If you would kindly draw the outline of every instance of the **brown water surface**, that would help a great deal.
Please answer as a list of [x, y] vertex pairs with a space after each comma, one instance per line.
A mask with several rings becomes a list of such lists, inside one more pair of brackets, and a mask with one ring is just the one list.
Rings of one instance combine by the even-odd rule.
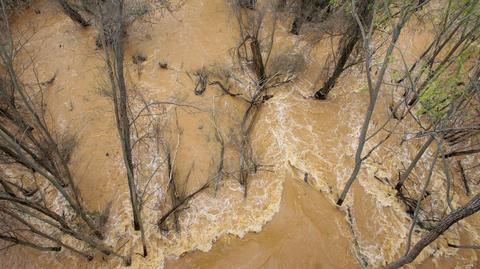
[[[285, 13], [279, 25], [273, 58], [290, 48], [306, 54], [306, 70], [298, 75], [295, 81], [272, 91], [273, 97], [262, 106], [251, 136], [253, 151], [258, 162], [268, 168], [251, 176], [248, 196], [244, 200], [242, 188], [232, 175], [222, 183], [218, 192], [208, 190], [192, 199], [189, 207], [180, 215], [181, 233], [163, 233], [154, 225], [168, 204], [164, 169], [153, 178], [150, 195], [143, 211], [150, 251], [147, 260], [135, 255], [132, 268], [264, 268], [359, 268], [362, 260], [372, 268], [378, 268], [402, 254], [410, 220], [392, 187], [377, 180], [374, 175], [395, 182], [401, 163], [406, 164], [422, 141], [411, 141], [399, 150], [392, 150], [401, 137], [392, 138], [384, 150], [377, 151], [365, 164], [342, 209], [333, 204], [351, 171], [356, 143], [367, 100], [364, 77], [360, 66], [350, 69], [338, 82], [328, 101], [316, 101], [305, 97], [312, 96], [318, 76], [330, 50], [328, 39], [312, 44], [310, 40], [288, 34], [290, 19]], [[129, 27], [126, 43], [126, 77], [132, 96], [142, 95], [145, 100], [165, 101], [196, 106], [190, 109], [172, 105], [164, 105], [153, 119], [162, 127], [162, 140], [174, 149], [179, 181], [185, 182], [191, 169], [186, 191], [193, 191], [215, 175], [219, 147], [212, 118], [212, 113], [226, 142], [225, 170], [233, 174], [239, 168], [235, 148], [241, 116], [246, 108], [244, 103], [231, 97], [221, 95], [217, 88], [209, 87], [203, 96], [193, 95], [194, 82], [189, 75], [203, 67], [228, 67], [233, 65], [230, 52], [238, 43], [237, 25], [231, 9], [224, 0], [207, 1], [188, 1], [178, 11], [153, 14]], [[37, 1], [12, 23], [17, 36], [34, 32], [24, 49], [32, 54], [42, 82], [56, 74], [55, 82], [47, 89], [46, 100], [52, 124], [58, 130], [76, 134], [79, 142], [70, 165], [86, 207], [93, 211], [102, 212], [110, 203], [113, 207], [106, 228], [109, 243], [126, 253], [140, 252], [139, 235], [132, 230], [128, 193], [111, 102], [98, 89], [106, 86], [102, 53], [95, 49], [95, 32], [93, 28], [83, 29], [71, 22], [52, 1]], [[479, 268], [478, 252], [444, 248], [447, 238], [467, 243], [480, 242], [477, 234], [464, 237], [465, 230], [480, 230], [480, 220], [477, 216], [452, 228], [446, 235], [424, 251], [412, 267], [429, 268]], [[14, 246], [0, 256], [2, 268], [108, 268], [121, 267], [118, 261], [98, 257], [89, 263], [65, 251], [59, 254], [41, 254]], [[420, 22], [414, 21], [403, 34], [398, 46], [407, 50], [406, 61], [413, 61], [428, 43], [431, 32]], [[162, 161], [162, 154], [153, 147], [143, 147], [136, 152], [136, 163], [145, 171], [153, 171]], [[383, 122], [389, 98], [386, 93], [379, 102], [373, 128]], [[132, 64], [131, 56], [139, 53], [148, 57], [142, 64]], [[441, 172], [437, 171], [433, 185], [438, 189], [444, 188]], [[414, 174], [420, 179], [429, 162], [425, 160]], [[29, 71], [22, 75], [23, 81], [33, 81], [33, 73]], [[147, 130], [147, 120], [139, 120], [140, 132]], [[349, 222], [346, 208], [350, 208], [354, 223]], [[168, 70], [159, 68], [159, 62], [168, 62]], [[28, 62], [27, 54], [22, 54], [21, 61]], [[138, 110], [141, 104], [135, 102], [132, 108]], [[426, 160], [433, 154], [428, 151]]]

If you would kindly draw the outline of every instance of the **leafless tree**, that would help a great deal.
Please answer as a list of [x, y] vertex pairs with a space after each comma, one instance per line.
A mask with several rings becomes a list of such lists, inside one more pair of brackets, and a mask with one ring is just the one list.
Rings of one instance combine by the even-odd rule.
[[[21, 81], [15, 63], [16, 57], [24, 46], [14, 41], [7, 18], [5, 3], [1, 1], [2, 7], [0, 55], [2, 70], [0, 77], [2, 82], [0, 88], [0, 166], [12, 168], [22, 177], [4, 173], [0, 174], [0, 211], [3, 227], [0, 233], [4, 241], [41, 250], [59, 251], [62, 247], [91, 260], [93, 254], [88, 251], [80, 250], [62, 241], [62, 236], [68, 236], [80, 241], [90, 248], [106, 255], [112, 255], [122, 259], [126, 264], [130, 264], [130, 258], [119, 254], [99, 240], [103, 238], [97, 218], [83, 207], [78, 190], [68, 166], [69, 157], [75, 145], [74, 140], [69, 139], [58, 142], [45, 117], [45, 106], [43, 102], [44, 87], [54, 82], [55, 76], [47, 82], [40, 82], [35, 68], [33, 69], [36, 82], [32, 85]], [[52, 210], [52, 204], [56, 198], [44, 191], [53, 187], [55, 195], [66, 202], [60, 208], [63, 212]], [[53, 243], [57, 246], [46, 246], [37, 239]]]
[[[443, 25], [454, 25], [459, 27], [455, 31], [464, 28], [463, 34], [451, 32], [451, 36], [439, 38], [442, 34], [438, 35], [416, 63], [406, 71], [399, 81], [404, 81], [409, 86], [395, 107], [404, 106], [404, 110], [390, 110], [402, 113], [392, 113], [392, 117], [398, 120], [404, 120], [408, 114], [413, 118], [420, 130], [410, 133], [416, 138], [428, 137], [404, 173], [399, 173], [399, 181], [396, 186], [398, 193], [397, 197], [405, 203], [408, 212], [413, 219], [407, 236], [406, 253], [398, 260], [390, 264], [385, 268], [398, 268], [413, 261], [422, 250], [437, 238], [451, 226], [466, 217], [478, 211], [477, 196], [461, 208], [455, 209], [451, 199], [455, 191], [448, 159], [475, 153], [475, 146], [478, 140], [478, 120], [476, 108], [478, 104], [480, 68], [477, 55], [469, 52], [473, 41], [477, 39], [472, 30], [476, 27], [476, 19], [471, 17], [465, 8], [465, 4], [472, 8], [476, 7], [478, 2], [473, 1], [460, 4], [455, 8], [445, 10], [446, 14], [442, 17]], [[431, 208], [429, 213], [424, 207], [425, 199], [430, 196], [429, 187], [433, 172], [438, 163], [441, 158], [445, 182], [445, 200], [439, 202], [447, 205], [447, 208]], [[405, 185], [413, 169], [417, 167], [420, 159], [431, 146], [434, 141], [437, 146], [423, 186], [419, 192], [410, 186]], [[424, 237], [411, 249], [412, 236], [415, 225], [427, 231]], [[470, 189], [461, 162], [457, 160], [466, 194], [470, 196]], [[441, 60], [426, 61], [427, 65], [415, 72], [415, 66], [429, 57], [440, 57]], [[439, 46], [448, 48], [446, 54], [431, 53]], [[417, 192], [418, 196], [414, 198], [406, 196], [408, 192]], [[417, 116], [410, 112], [416, 106]], [[464, 34], [470, 37], [464, 40]], [[453, 211], [446, 216], [448, 210]], [[453, 5], [450, 0], [449, 7]], [[449, 152], [444, 151], [449, 147]], [[387, 125], [382, 124], [382, 128]], [[457, 21], [460, 17], [464, 18]]]
[[128, 99], [127, 88], [124, 76], [124, 50], [123, 45], [125, 36], [126, 18], [124, 11], [124, 4], [123, 0], [112, 0], [108, 1], [97, 1], [100, 30], [100, 37], [104, 53], [108, 76], [110, 83], [117, 128], [121, 142], [123, 158], [126, 171], [129, 189], [133, 215], [133, 225], [135, 230], [140, 230], [142, 236], [143, 248], [143, 256], [147, 256], [148, 253], [144, 236], [144, 230], [141, 215], [140, 205], [138, 197], [135, 176], [132, 153], [132, 148], [130, 130], [131, 125], [127, 108], [129, 102]]
[[[0, 55], [2, 62], [2, 66], [5, 71], [5, 78], [0, 92], [1, 104], [0, 116], [2, 121], [0, 125], [0, 134], [2, 141], [0, 148], [6, 156], [45, 177], [65, 198], [73, 209], [98, 236], [103, 237], [87, 214], [80, 203], [79, 197], [64, 154], [54, 139], [47, 125], [45, 120], [35, 107], [27, 90], [19, 78], [14, 66], [14, 58], [18, 51], [11, 34], [4, 5], [2, 0], [3, 14], [3, 33], [1, 39]], [[16, 137], [22, 133], [25, 138], [20, 140]]]
[[[314, 97], [317, 99], [326, 99], [328, 94], [335, 84], [340, 75], [342, 74], [346, 67], [347, 62], [356, 45], [362, 39], [360, 26], [362, 25], [371, 25], [373, 16], [375, 1], [359, 0], [352, 4], [357, 13], [358, 19], [361, 21], [361, 25], [353, 18], [350, 19], [350, 24], [347, 28], [346, 32], [342, 34], [338, 47], [337, 60], [333, 72], [320, 89], [315, 93]], [[369, 33], [371, 36], [373, 33]]]
[[[470, 45], [466, 44], [459, 56], [449, 59], [445, 57], [445, 69], [435, 71], [435, 76], [428, 78], [429, 82], [425, 86], [423, 80], [414, 80], [414, 73], [409, 73], [413, 68], [407, 68], [401, 80], [407, 80], [408, 90], [412, 92], [422, 87], [422, 93], [417, 96], [415, 102], [409, 102], [410, 95], [404, 93], [397, 104], [406, 106], [402, 113], [392, 113], [391, 117], [398, 121], [402, 121], [409, 114], [421, 131], [411, 131], [414, 138], [427, 138], [408, 166], [405, 172], [399, 173], [399, 181], [396, 186], [398, 192], [397, 197], [404, 202], [412, 219], [412, 224], [409, 230], [406, 254], [397, 261], [386, 267], [389, 268], [397, 268], [414, 260], [421, 250], [433, 241], [452, 225], [470, 214], [462, 209], [455, 209], [451, 199], [455, 191], [448, 158], [454, 158], [457, 152], [460, 157], [469, 154], [475, 154], [475, 150], [452, 150], [456, 147], [463, 149], [467, 147], [475, 146], [478, 139], [478, 113], [475, 108], [478, 104], [479, 75], [478, 56], [467, 52]], [[441, 157], [445, 181], [445, 200], [431, 202], [433, 203], [446, 204], [448, 208], [430, 208], [430, 213], [424, 207], [427, 199], [430, 195], [429, 186], [433, 170]], [[411, 173], [418, 165], [421, 158], [434, 142], [437, 146], [425, 182], [420, 192], [414, 190], [414, 181], [408, 186], [404, 185]], [[428, 232], [411, 250], [412, 233], [416, 225]], [[470, 189], [461, 162], [457, 160], [466, 194], [470, 196]], [[461, 36], [448, 41], [446, 47], [454, 46], [458, 40], [462, 40]], [[414, 107], [423, 119], [411, 112]], [[370, 138], [386, 125], [387, 121], [382, 127], [369, 136]], [[408, 196], [412, 192], [417, 192], [418, 197]], [[445, 215], [449, 208], [453, 212], [445, 217]], [[450, 148], [449, 153], [445, 153], [445, 148]], [[469, 20], [463, 20], [467, 27]], [[462, 81], [451, 83], [446, 83], [446, 81]], [[459, 9], [453, 9], [445, 12], [452, 12]], [[456, 73], [451, 70], [463, 70]], [[466, 69], [463, 63], [468, 63]], [[460, 5], [460, 10], [464, 9]], [[428, 55], [427, 51], [423, 55]]]
[[367, 133], [380, 90], [382, 85], [385, 74], [389, 65], [394, 48], [402, 29], [417, 7], [416, 4], [408, 3], [401, 8], [400, 16], [397, 22], [393, 27], [390, 42], [385, 54], [384, 59], [381, 65], [375, 82], [373, 82], [371, 71], [371, 42], [373, 23], [369, 25], [364, 25], [358, 15], [356, 8], [352, 9], [352, 12], [360, 28], [363, 41], [363, 47], [365, 51], [365, 69], [367, 76], [369, 99], [368, 107], [363, 124], [361, 128], [355, 158], [355, 166], [337, 202], [337, 205], [341, 206], [351, 186], [355, 180], [360, 170], [363, 160], [363, 151], [366, 141]]
[[411, 262], [419, 255], [422, 250], [435, 240], [453, 225], [465, 218], [472, 215], [480, 210], [480, 194], [476, 194], [468, 203], [461, 207], [455, 210], [449, 214], [444, 218], [431, 230], [422, 237], [412, 248], [408, 250], [406, 254], [397, 260], [385, 266], [386, 269], [392, 269], [399, 268]]
[[[250, 64], [254, 75], [251, 79], [252, 90], [245, 99], [248, 104], [241, 121], [241, 136], [239, 145], [240, 163], [239, 181], [245, 187], [245, 195], [247, 195], [249, 173], [257, 170], [257, 164], [253, 160], [251, 155], [252, 151], [249, 139], [250, 133], [258, 115], [261, 105], [273, 96], [268, 93], [268, 89], [292, 81], [297, 71], [295, 66], [288, 66], [283, 70], [268, 70], [269, 62], [274, 43], [277, 20], [277, 12], [275, 6], [270, 6], [258, 7], [256, 11], [252, 13], [244, 12], [234, 6], [235, 12], [239, 26], [241, 38], [241, 42], [236, 51], [236, 58], [241, 67]], [[267, 14], [271, 17], [272, 25], [265, 25], [265, 17], [270, 9], [271, 12]], [[249, 70], [242, 68], [248, 74]]]
[[178, 182], [177, 175], [174, 158], [175, 158], [177, 153], [175, 151], [175, 155], [173, 158], [171, 151], [167, 148], [167, 167], [168, 185], [167, 189], [170, 194], [171, 204], [170, 209], [164, 213], [157, 223], [160, 229], [167, 231], [170, 229], [167, 226], [167, 220], [173, 216], [173, 223], [175, 231], [179, 233], [181, 228], [179, 221], [179, 214], [184, 210], [188, 208], [188, 204], [190, 200], [203, 191], [209, 188], [211, 184], [212, 180], [209, 180], [191, 193], [188, 193], [188, 189], [187, 189], [190, 176], [193, 169], [193, 164], [192, 166], [187, 174], [185, 179], [182, 185]]
[[[248, 192], [248, 179], [250, 174], [257, 172], [260, 166], [253, 158], [250, 140], [250, 135], [262, 104], [274, 96], [268, 90], [293, 81], [297, 72], [302, 68], [303, 57], [282, 58], [271, 57], [277, 24], [277, 10], [278, 6], [274, 3], [269, 3], [256, 6], [255, 10], [245, 10], [241, 2], [234, 0], [232, 6], [240, 29], [240, 43], [232, 52], [236, 66], [230, 70], [225, 70], [218, 72], [208, 72], [208, 70], [200, 70], [196, 72], [197, 81], [195, 93], [200, 96], [208, 85], [216, 86], [226, 95], [239, 99], [246, 103], [246, 108], [240, 121], [240, 131], [238, 144], [239, 162], [238, 180], [243, 187], [245, 196]], [[221, 136], [217, 136], [217, 140], [225, 147], [225, 143]]]

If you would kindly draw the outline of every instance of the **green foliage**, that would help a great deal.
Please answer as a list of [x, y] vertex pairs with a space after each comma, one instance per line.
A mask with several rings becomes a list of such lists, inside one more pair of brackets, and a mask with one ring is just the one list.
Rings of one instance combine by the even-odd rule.
[[328, 0], [330, 6], [335, 7], [339, 6], [339, 5], [341, 1], [339, 0]]
[[451, 104], [458, 98], [467, 94], [465, 91], [465, 85], [469, 83], [467, 82], [468, 68], [471, 64], [470, 60], [479, 55], [480, 51], [478, 46], [472, 46], [466, 50], [457, 58], [452, 66], [446, 70], [441, 70], [434, 79], [432, 79], [419, 97], [420, 107], [417, 113], [420, 114], [427, 114], [431, 119], [434, 122], [441, 120], [447, 116], [448, 110]]
[[401, 79], [404, 75], [404, 73], [400, 71], [396, 70], [393, 70], [390, 76], [391, 80], [393, 81], [397, 81]]
[[434, 122], [438, 121], [445, 117], [447, 113], [447, 109], [450, 103], [459, 95], [461, 95], [460, 91], [455, 86], [455, 84], [451, 84], [446, 87], [441, 81], [436, 80], [431, 82], [428, 86], [423, 92], [420, 97], [420, 102], [421, 106], [418, 112], [420, 114], [426, 114], [430, 116]]

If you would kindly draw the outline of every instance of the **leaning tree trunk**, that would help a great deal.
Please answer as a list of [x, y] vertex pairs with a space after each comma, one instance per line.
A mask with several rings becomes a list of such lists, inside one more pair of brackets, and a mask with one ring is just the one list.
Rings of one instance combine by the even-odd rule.
[[[337, 80], [345, 69], [345, 66], [348, 60], [356, 45], [361, 38], [361, 33], [360, 26], [352, 19], [353, 21], [346, 33], [341, 38], [338, 51], [340, 56], [336, 63], [335, 68], [332, 74], [320, 89], [315, 93], [314, 97], [317, 99], [324, 100], [327, 98], [328, 94], [335, 84]], [[368, 26], [371, 22], [373, 14], [373, 9], [374, 1], [364, 0], [360, 0], [357, 5], [358, 14], [364, 25]]]
[[60, 240], [50, 235], [39, 230], [34, 226], [18, 215], [4, 208], [0, 208], [0, 212], [4, 214], [6, 217], [7, 215], [9, 219], [14, 220], [22, 224], [26, 227], [24, 230], [55, 243], [59, 246], [69, 250], [82, 256], [88, 260], [92, 260], [93, 256], [92, 255], [81, 250], [79, 250], [71, 246], [64, 243]]
[[418, 162], [429, 147], [434, 140], [434, 136], [430, 136], [428, 140], [426, 141], [410, 164], [405, 172], [401, 174], [399, 181], [395, 187], [395, 189], [399, 191], [402, 187], [404, 183]]
[[70, 5], [66, 0], [58, 0], [64, 11], [73, 21], [79, 24], [84, 27], [86, 27], [90, 25], [90, 23], [83, 18], [78, 12], [77, 10], [76, 10], [72, 7]]
[[[370, 42], [368, 35], [364, 40], [364, 49], [366, 53], [365, 68], [367, 75], [369, 94], [369, 102], [366, 114], [360, 132], [358, 147], [357, 147], [355, 155], [355, 161], [354, 168], [347, 182], [336, 203], [339, 207], [342, 205], [350, 188], [356, 179], [361, 167], [363, 160], [362, 156], [364, 147], [367, 140], [367, 134], [376, 104], [377, 98], [382, 85], [385, 74], [391, 59], [392, 54], [399, 37], [402, 29], [412, 14], [408, 4], [402, 9], [399, 21], [398, 22], [393, 29], [391, 36], [390, 43], [386, 51], [383, 62], [377, 76], [377, 79], [374, 85], [371, 79], [370, 66], [370, 61], [371, 53], [369, 47]], [[355, 20], [360, 21], [358, 14], [354, 12]]]
[[[99, 4], [102, 25], [101, 34], [108, 74], [111, 83], [116, 123], [119, 136], [121, 141], [122, 153], [127, 175], [127, 181], [129, 189], [130, 199], [133, 215], [133, 226], [136, 231], [140, 230], [143, 248], [143, 257], [147, 256], [147, 250], [143, 223], [141, 217], [140, 201], [137, 194], [132, 153], [132, 145], [130, 135], [130, 123], [127, 109], [128, 101], [127, 89], [124, 76], [124, 65], [123, 67], [124, 55], [123, 40], [125, 35], [124, 26], [124, 1], [121, 0], [117, 2], [107, 2], [107, 4], [116, 4], [113, 16], [113, 26], [108, 25], [103, 13], [102, 6]], [[112, 41], [109, 47], [108, 39]], [[113, 27], [107, 30], [106, 27]], [[108, 51], [111, 47], [111, 53]], [[112, 36], [106, 36], [107, 34]]]
[[434, 241], [448, 229], [454, 224], [467, 217], [479, 211], [480, 209], [480, 194], [477, 194], [474, 198], [470, 200], [467, 204], [462, 207], [457, 209], [449, 214], [443, 219], [431, 230], [422, 237], [408, 253], [397, 260], [385, 266], [385, 269], [394, 269], [399, 268], [411, 262], [419, 255], [422, 250]]
[[132, 152], [130, 133], [130, 126], [128, 116], [127, 107], [128, 99], [126, 91], [126, 86], [123, 74], [123, 49], [120, 44], [121, 40], [116, 44], [114, 44], [114, 54], [115, 59], [116, 78], [118, 89], [117, 109], [118, 117], [118, 127], [122, 145], [122, 150], [124, 157], [124, 161], [126, 168], [129, 187], [130, 191], [131, 201], [133, 207], [134, 225], [135, 230], [140, 230], [140, 221], [138, 211], [139, 206], [136, 191], [135, 181], [133, 169]]

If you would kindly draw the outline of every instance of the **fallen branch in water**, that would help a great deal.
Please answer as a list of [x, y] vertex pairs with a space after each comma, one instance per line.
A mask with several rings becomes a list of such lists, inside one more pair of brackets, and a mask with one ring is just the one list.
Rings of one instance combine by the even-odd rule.
[[466, 249], [480, 249], [480, 246], [474, 245], [457, 245], [448, 243], [448, 246], [453, 248]]

